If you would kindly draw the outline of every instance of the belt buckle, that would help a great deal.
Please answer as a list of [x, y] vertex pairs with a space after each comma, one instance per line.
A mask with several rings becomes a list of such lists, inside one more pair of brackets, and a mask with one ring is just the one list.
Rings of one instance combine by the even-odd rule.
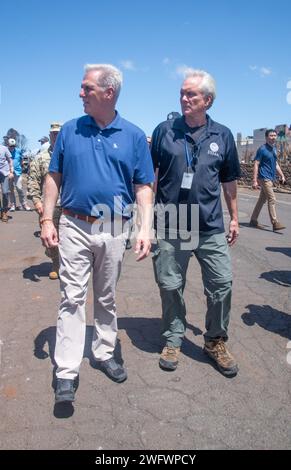
[[89, 217], [91, 216], [86, 215], [85, 218], [85, 220], [88, 224], [89, 222]]

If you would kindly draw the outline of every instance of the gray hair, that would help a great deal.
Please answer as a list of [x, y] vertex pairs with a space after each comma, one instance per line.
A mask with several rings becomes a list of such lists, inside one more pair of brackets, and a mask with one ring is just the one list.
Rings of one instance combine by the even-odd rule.
[[205, 95], [211, 96], [212, 98], [212, 104], [215, 99], [216, 95], [216, 84], [214, 78], [207, 72], [202, 70], [196, 69], [188, 69], [185, 75], [185, 79], [192, 78], [197, 78], [197, 77], [202, 79], [200, 84], [199, 87], [202, 92]]
[[112, 65], [108, 64], [87, 64], [84, 66], [85, 74], [91, 71], [95, 71], [99, 72], [98, 82], [98, 86], [105, 89], [111, 87], [113, 88], [115, 95], [116, 101], [118, 97], [121, 89], [122, 83], [122, 72], [118, 69]]

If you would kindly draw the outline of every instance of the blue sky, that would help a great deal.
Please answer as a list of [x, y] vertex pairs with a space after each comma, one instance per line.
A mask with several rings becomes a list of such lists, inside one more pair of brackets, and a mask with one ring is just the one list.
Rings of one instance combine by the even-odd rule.
[[230, 127], [234, 134], [239, 131], [249, 136], [254, 128], [269, 127], [283, 123], [291, 124], [291, 101], [288, 105], [287, 95], [291, 88], [291, 28], [291, 0], [276, 2], [267, 0], [237, 1], [223, 0], [185, 1], [163, 0], [132, 1], [128, 0], [87, 0], [82, 2], [75, 0], [15, 0], [11, 3], [1, 2], [0, 50], [1, 54], [0, 81], [1, 90], [0, 107], [0, 138], [12, 126], [29, 139], [29, 148], [36, 148], [40, 137], [47, 134], [50, 122], [58, 120], [64, 122], [83, 113], [82, 103], [78, 95], [83, 74], [83, 66], [87, 63], [111, 63], [121, 68], [124, 74], [124, 83], [117, 108], [122, 116], [138, 125], [149, 135], [158, 123], [165, 120], [168, 112], [180, 109], [179, 93], [184, 67], [202, 68], [210, 72], [217, 81], [217, 98], [210, 112], [213, 118]]

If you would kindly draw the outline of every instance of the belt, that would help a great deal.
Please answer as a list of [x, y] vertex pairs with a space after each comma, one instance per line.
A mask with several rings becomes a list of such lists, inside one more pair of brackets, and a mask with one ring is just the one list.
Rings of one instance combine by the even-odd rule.
[[63, 207], [62, 212], [63, 214], [74, 218], [77, 219], [85, 221], [91, 224], [95, 223], [96, 222], [101, 223], [105, 221], [99, 217], [99, 218], [92, 216], [85, 215], [81, 214], [78, 214], [68, 209], [64, 209]]
[[[62, 211], [63, 214], [74, 218], [77, 219], [85, 221], [91, 224], [95, 223], [96, 222], [100, 224], [106, 221], [100, 217], [88, 216], [89, 215], [78, 214], [68, 209], [63, 208]], [[123, 217], [120, 218], [123, 224], [129, 221], [130, 219]], [[115, 220], [117, 219], [113, 219], [112, 222]]]

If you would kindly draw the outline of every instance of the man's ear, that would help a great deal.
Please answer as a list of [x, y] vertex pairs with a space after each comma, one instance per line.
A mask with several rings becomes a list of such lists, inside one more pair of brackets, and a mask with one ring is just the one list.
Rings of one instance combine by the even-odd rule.
[[112, 99], [114, 96], [114, 91], [112, 87], [108, 87], [105, 91], [105, 97], [108, 99]]
[[213, 97], [211, 95], [207, 95], [205, 98], [206, 109], [208, 110], [212, 105], [213, 103]]

